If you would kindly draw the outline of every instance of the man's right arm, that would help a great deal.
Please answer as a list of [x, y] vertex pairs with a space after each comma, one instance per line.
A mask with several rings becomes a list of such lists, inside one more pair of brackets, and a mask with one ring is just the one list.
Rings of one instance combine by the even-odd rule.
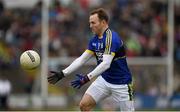
[[81, 56], [76, 59], [65, 69], [59, 72], [53, 71], [51, 71], [49, 76], [48, 77], [48, 82], [52, 84], [55, 84], [56, 83], [63, 78], [68, 75], [75, 71], [88, 61], [94, 54], [94, 52], [89, 50], [86, 50]]
[[72, 62], [66, 69], [62, 70], [62, 72], [63, 72], [65, 76], [70, 74], [78, 69], [83, 65], [93, 56], [93, 52], [89, 50], [86, 50], [83, 54]]

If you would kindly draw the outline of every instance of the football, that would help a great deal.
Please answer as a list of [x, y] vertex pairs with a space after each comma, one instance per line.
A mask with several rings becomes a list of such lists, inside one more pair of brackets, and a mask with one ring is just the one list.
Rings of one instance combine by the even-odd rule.
[[32, 50], [28, 50], [24, 52], [23, 52], [20, 57], [20, 63], [21, 67], [25, 69], [30, 70], [34, 69], [38, 67], [40, 63], [40, 57], [38, 53], [36, 51]]

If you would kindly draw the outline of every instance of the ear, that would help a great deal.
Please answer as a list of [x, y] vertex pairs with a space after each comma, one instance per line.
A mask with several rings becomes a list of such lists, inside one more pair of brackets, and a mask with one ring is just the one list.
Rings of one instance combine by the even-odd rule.
[[102, 22], [104, 25], [108, 23], [104, 20], [102, 20]]

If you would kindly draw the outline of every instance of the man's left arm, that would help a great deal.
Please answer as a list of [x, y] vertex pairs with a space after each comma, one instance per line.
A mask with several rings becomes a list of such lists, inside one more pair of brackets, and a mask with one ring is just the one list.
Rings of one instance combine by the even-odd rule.
[[90, 80], [94, 77], [100, 75], [101, 74], [108, 69], [109, 69], [109, 68], [114, 57], [114, 55], [106, 54], [103, 55], [103, 60], [93, 71], [88, 74], [87, 75]]
[[103, 60], [93, 71], [86, 75], [77, 74], [77, 77], [78, 79], [71, 82], [71, 84], [74, 88], [78, 88], [78, 89], [83, 85], [92, 79], [92, 78], [101, 74], [109, 68], [114, 57], [114, 52], [112, 56], [112, 54], [104, 54], [103, 56]]

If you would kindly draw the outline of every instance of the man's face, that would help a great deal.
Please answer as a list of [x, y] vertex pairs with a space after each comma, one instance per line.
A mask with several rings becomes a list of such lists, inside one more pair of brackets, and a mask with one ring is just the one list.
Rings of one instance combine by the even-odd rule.
[[89, 17], [89, 19], [90, 27], [93, 33], [99, 35], [101, 33], [103, 26], [103, 22], [99, 20], [98, 15], [96, 14], [92, 15]]

